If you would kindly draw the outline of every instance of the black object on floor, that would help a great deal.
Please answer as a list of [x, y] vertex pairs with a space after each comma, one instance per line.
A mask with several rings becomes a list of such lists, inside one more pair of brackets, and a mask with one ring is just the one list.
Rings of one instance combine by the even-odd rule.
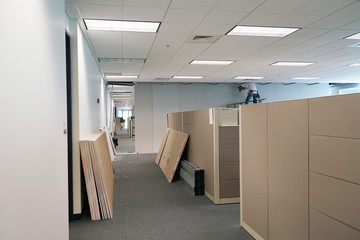
[[200, 195], [204, 195], [204, 190], [205, 186], [204, 179], [204, 169], [201, 169], [198, 167], [193, 163], [186, 160], [182, 160], [180, 163], [180, 177], [191, 190], [194, 194], [196, 196]]

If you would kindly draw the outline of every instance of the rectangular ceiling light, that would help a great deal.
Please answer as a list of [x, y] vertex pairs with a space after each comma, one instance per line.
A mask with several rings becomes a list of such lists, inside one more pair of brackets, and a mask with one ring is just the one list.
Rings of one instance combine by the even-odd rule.
[[346, 65], [348, 67], [360, 67], [360, 63], [352, 63], [354, 64]]
[[320, 78], [318, 77], [296, 77], [292, 78], [292, 80], [315, 80]]
[[127, 75], [129, 76], [123, 75], [107, 75], [105, 76], [106, 80], [115, 80], [120, 79], [118, 80], [123, 79], [136, 79], [139, 77], [136, 75]]
[[160, 22], [147, 22], [131, 21], [109, 20], [86, 19], [85, 20], [84, 18], [84, 22], [87, 30], [93, 30], [114, 31], [136, 32], [153, 32], [153, 33], [157, 32], [158, 28], [159, 28]]
[[233, 79], [244, 80], [259, 80], [265, 78], [263, 77], [250, 77], [242, 76], [238, 76]]
[[98, 61], [101, 63], [119, 63], [126, 64], [130, 63], [141, 64], [145, 62], [145, 59], [141, 58], [98, 58]]
[[253, 36], [274, 37], [284, 37], [300, 29], [301, 28], [295, 28], [275, 27], [269, 27], [249, 26], [235, 26], [231, 31], [226, 34], [227, 35], [249, 36]]
[[174, 76], [171, 78], [176, 79], [201, 79], [205, 77], [203, 76]]
[[346, 39], [351, 39], [360, 40], [360, 33], [358, 33], [353, 35], [352, 35], [345, 38]]
[[189, 63], [191, 64], [200, 65], [229, 65], [235, 61], [226, 61], [218, 60], [220, 61], [208, 60], [193, 60], [193, 61]]
[[269, 65], [274, 66], [292, 66], [296, 67], [301, 66], [306, 66], [316, 63], [314, 62], [291, 62], [283, 61], [285, 62], [280, 61], [278, 62], [276, 62]]

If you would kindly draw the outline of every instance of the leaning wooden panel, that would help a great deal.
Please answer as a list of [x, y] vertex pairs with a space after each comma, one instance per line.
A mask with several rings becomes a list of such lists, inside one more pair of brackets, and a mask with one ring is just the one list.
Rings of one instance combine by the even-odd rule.
[[88, 201], [90, 210], [91, 220], [97, 220], [101, 219], [101, 218], [97, 193], [95, 182], [92, 165], [90, 157], [90, 153], [87, 141], [82, 139], [79, 143], [81, 155], [82, 165], [85, 179], [86, 189], [88, 197]]
[[251, 234], [258, 239], [268, 239], [268, 207], [267, 184], [267, 104], [255, 104], [253, 105], [241, 106], [239, 110], [240, 118], [240, 127], [239, 131], [240, 137], [240, 180], [241, 184], [240, 189], [241, 205], [241, 225]]
[[359, 158], [360, 154], [360, 140], [356, 139], [339, 138], [335, 137], [313, 136], [309, 136], [309, 158], [310, 170], [316, 172], [335, 177], [341, 179], [349, 181], [355, 183], [360, 184], [360, 162]]
[[310, 207], [319, 211], [352, 227], [360, 230], [360, 185], [337, 179], [316, 173], [310, 172]]
[[170, 130], [169, 134], [165, 145], [163, 153], [161, 157], [160, 163], [159, 165], [166, 177], [169, 182], [172, 182], [174, 175], [180, 160], [182, 154], [184, 149], [189, 135], [175, 130]]
[[159, 150], [157, 156], [155, 160], [155, 162], [159, 165], [162, 153], [163, 153], [164, 148], [166, 141], [167, 140], [170, 129], [168, 127], [165, 131], [162, 141], [160, 145]]
[[269, 209], [269, 239], [284, 240], [302, 240], [308, 238], [308, 137], [308, 100], [297, 100], [293, 101], [268, 103], [268, 187]]
[[360, 94], [350, 94], [346, 95], [342, 95], [310, 99], [309, 104], [309, 130], [311, 135], [333, 136], [338, 137], [355, 138], [359, 139], [360, 137], [359, 118], [360, 120]]
[[176, 113], [171, 113], [167, 114], [167, 127], [174, 130], [181, 131], [182, 131], [183, 123], [182, 112], [174, 112]]
[[360, 240], [360, 231], [353, 228], [323, 214], [313, 209], [310, 209], [310, 240]]

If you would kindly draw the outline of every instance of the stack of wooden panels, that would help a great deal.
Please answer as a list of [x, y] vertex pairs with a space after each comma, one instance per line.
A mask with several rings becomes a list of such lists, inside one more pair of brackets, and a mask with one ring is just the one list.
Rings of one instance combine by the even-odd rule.
[[186, 160], [182, 160], [180, 163], [180, 178], [184, 180], [186, 184], [191, 190], [194, 194], [195, 195], [204, 195], [204, 185], [205, 187], [204, 180], [204, 169], [201, 169], [194, 164]]
[[161, 144], [157, 157], [155, 161], [160, 167], [164, 173], [168, 181], [172, 182], [174, 176], [186, 144], [189, 134], [180, 132], [175, 130], [166, 129], [166, 131]]
[[99, 134], [95, 134], [84, 140], [80, 140], [80, 146], [82, 162], [84, 173], [90, 210], [92, 220], [107, 219], [111, 219], [113, 216], [113, 192], [114, 176], [108, 144], [106, 133], [104, 132]]

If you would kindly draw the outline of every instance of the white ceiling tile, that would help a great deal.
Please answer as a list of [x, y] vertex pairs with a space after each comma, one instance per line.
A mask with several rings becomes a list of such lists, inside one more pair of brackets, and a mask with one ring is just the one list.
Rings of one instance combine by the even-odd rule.
[[100, 0], [102, 1], [96, 0], [76, 0], [77, 3], [84, 4], [90, 4], [107, 5], [122, 5], [122, 0]]
[[282, 13], [287, 14], [291, 13], [295, 11], [299, 8], [312, 1], [313, 0], [286, 0], [286, 3], [282, 0], [267, 0], [267, 1], [256, 9], [256, 12], [273, 13]]
[[123, 58], [146, 58], [148, 55], [150, 51], [152, 45], [157, 34], [153, 33], [138, 33], [124, 32], [123, 35]]
[[332, 13], [354, 2], [353, 0], [314, 0], [297, 11], [296, 10], [296, 14], [311, 15], [319, 15], [324, 16]]
[[216, 4], [218, 0], [172, 0], [171, 3], [170, 8], [190, 9], [203, 9], [201, 10], [207, 9], [211, 9]]
[[356, 20], [358, 21], [355, 21], [342, 27], [341, 28], [341, 29], [345, 29], [354, 30], [358, 32], [360, 31], [360, 20]]
[[275, 26], [298, 27], [305, 27], [319, 20], [322, 16], [301, 15], [290, 15], [275, 24]]
[[267, 26], [271, 26], [287, 16], [287, 14], [280, 14], [268, 13], [264, 13], [254, 12], [249, 15], [240, 22], [240, 25], [252, 25]]
[[214, 10], [223, 11], [231, 11], [250, 12], [252, 11], [264, 2], [267, 0], [240, 0], [242, 1], [236, 0], [220, 0], [214, 9]]
[[[353, 32], [353, 30], [343, 30], [339, 29], [341, 30], [335, 30], [322, 35], [317, 38], [322, 39], [330, 39], [337, 40], [342, 39], [352, 34]], [[343, 40], [346, 41], [348, 40]], [[349, 43], [350, 45], [350, 42]]]
[[202, 35], [224, 35], [231, 30], [234, 26], [232, 25], [224, 25], [206, 24], [200, 24], [193, 33], [193, 34]]
[[315, 29], [307, 28], [303, 28], [285, 37], [288, 38], [297, 38], [308, 39], [312, 39], [329, 32], [332, 30], [328, 29]]
[[87, 33], [91, 39], [92, 45], [98, 58], [104, 57], [111, 58], [121, 58], [122, 56], [122, 33], [118, 32], [113, 32], [93, 31], [87, 31]]
[[158, 32], [160, 33], [175, 34], [183, 34], [187, 33], [188, 34], [193, 32], [197, 26], [197, 24], [189, 23], [170, 23], [164, 22], [160, 24], [160, 28]]
[[124, 7], [124, 20], [146, 21], [156, 21], [161, 22], [163, 19], [165, 15], [167, 8], [159, 8], [131, 7]]
[[103, 19], [107, 19], [122, 20], [123, 18], [123, 13], [122, 15], [123, 8], [122, 6], [104, 5], [98, 5], [82, 4], [78, 4], [78, 7], [82, 18], [88, 18]]
[[357, 1], [352, 4], [334, 13], [333, 12], [333, 16], [339, 16], [348, 17], [352, 16], [355, 17], [359, 17], [360, 9], [360, 1]]
[[165, 17], [164, 22], [171, 23], [169, 22], [178, 23], [200, 23], [206, 16], [208, 12], [207, 10], [195, 10], [175, 9], [169, 9]]
[[222, 11], [211, 11], [208, 16], [204, 19], [203, 23], [210, 24], [230, 24], [235, 26], [237, 24], [245, 17], [248, 15], [248, 12], [240, 12]]
[[[169, 5], [171, 1], [172, 0], [123, 0], [124, 2], [124, 6], [128, 6], [145, 7], [166, 7], [166, 9]], [[121, 0], [117, 0], [119, 1]]]
[[308, 26], [310, 28], [324, 28], [333, 29], [338, 28], [353, 22], [357, 20], [357, 18], [353, 17], [342, 17], [328, 16], [330, 17], [325, 17], [318, 21]]

